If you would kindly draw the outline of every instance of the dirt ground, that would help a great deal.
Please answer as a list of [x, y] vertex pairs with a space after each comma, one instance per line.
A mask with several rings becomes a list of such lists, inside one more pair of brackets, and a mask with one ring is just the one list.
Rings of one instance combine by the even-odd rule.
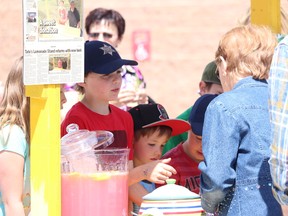
[[[150, 32], [150, 60], [138, 63], [147, 83], [147, 91], [152, 98], [166, 107], [170, 117], [175, 117], [191, 105], [197, 98], [198, 84], [200, 80], [202, 72], [207, 63], [213, 60], [220, 36], [238, 24], [239, 20], [243, 17], [250, 5], [250, 0], [201, 0], [126, 0], [84, 0], [84, 18], [88, 12], [96, 7], [112, 8], [118, 10], [125, 18], [127, 23], [127, 27], [122, 44], [120, 44], [119, 49], [121, 56], [127, 58], [133, 58], [132, 39], [132, 32], [142, 30]], [[20, 0], [10, 0], [1, 5], [0, 12], [2, 16], [0, 30], [0, 48], [1, 52], [0, 63], [1, 66], [0, 81], [5, 82], [8, 73], [11, 65], [16, 57], [22, 55], [23, 50], [22, 21], [22, 5]], [[288, 9], [286, 0], [280, 1], [285, 9]], [[65, 5], [68, 5], [68, 0], [65, 0]], [[56, 0], [46, 0], [49, 1], [58, 1]]]

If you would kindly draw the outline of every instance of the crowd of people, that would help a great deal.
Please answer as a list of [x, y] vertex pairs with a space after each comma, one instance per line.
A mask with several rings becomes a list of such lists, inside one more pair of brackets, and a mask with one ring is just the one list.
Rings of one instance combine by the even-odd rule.
[[[73, 87], [81, 95], [65, 115], [61, 124], [61, 137], [67, 133], [66, 129], [69, 124], [77, 124], [79, 129], [96, 130], [107, 130], [114, 134], [114, 142], [108, 148], [130, 148], [128, 181], [129, 191], [129, 214], [137, 214], [142, 201], [143, 196], [162, 186], [168, 178], [174, 178], [178, 184], [201, 196], [201, 206], [207, 215], [252, 215], [288, 215], [287, 161], [288, 109], [287, 91], [288, 81], [288, 67], [287, 62], [288, 36], [279, 42], [276, 36], [268, 27], [249, 24], [234, 27], [221, 37], [213, 60], [205, 66], [199, 85], [199, 97], [192, 106], [185, 110], [176, 119], [170, 119], [163, 105], [156, 102], [146, 93], [146, 82], [135, 61], [122, 58], [116, 49], [122, 40], [125, 29], [125, 21], [119, 12], [111, 9], [96, 8], [87, 15], [85, 22], [85, 28], [88, 38], [84, 46], [84, 82], [76, 83]], [[0, 203], [0, 216], [16, 215], [20, 216], [29, 215], [30, 199], [24, 195], [29, 193], [29, 162], [29, 98], [25, 96], [23, 80], [23, 56], [15, 61], [7, 78], [0, 106], [0, 165]], [[61, 19], [59, 23], [66, 23], [70, 12], [66, 13], [60, 0], [59, 12]], [[70, 0], [71, 12], [76, 18], [68, 23], [79, 28], [74, 1]], [[61, 110], [68, 99], [65, 96], [65, 85], [61, 84]]]

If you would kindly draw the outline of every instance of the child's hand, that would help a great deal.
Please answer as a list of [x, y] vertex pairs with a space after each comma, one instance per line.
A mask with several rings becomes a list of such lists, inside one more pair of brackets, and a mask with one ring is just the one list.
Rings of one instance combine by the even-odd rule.
[[145, 89], [142, 88], [138, 90], [134, 101], [138, 103], [136, 104], [148, 104], [148, 97]]
[[110, 103], [118, 107], [127, 106], [128, 106], [129, 103], [133, 103], [133, 106], [135, 106], [139, 104], [135, 103], [136, 94], [135, 90], [126, 89], [122, 89], [122, 91], [121, 89], [118, 95], [118, 99], [115, 101], [110, 101]]
[[132, 102], [134, 102], [136, 95], [136, 91], [133, 89], [124, 89], [120, 90], [120, 91], [118, 95], [118, 99], [120, 103], [122, 103], [126, 104]]
[[150, 162], [146, 164], [146, 168], [144, 171], [144, 172], [146, 171], [147, 180], [148, 180], [157, 184], [164, 184], [167, 179], [173, 175], [171, 174], [175, 174], [177, 173], [175, 169], [171, 166], [168, 164], [171, 160], [171, 158], [167, 158], [169, 159], [164, 159]]

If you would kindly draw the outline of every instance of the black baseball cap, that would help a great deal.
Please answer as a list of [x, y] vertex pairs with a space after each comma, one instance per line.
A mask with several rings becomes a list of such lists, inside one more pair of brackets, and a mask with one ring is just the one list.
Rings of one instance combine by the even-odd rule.
[[179, 119], [169, 119], [168, 115], [164, 107], [160, 104], [154, 103], [156, 104], [141, 104], [137, 106], [132, 108], [128, 111], [131, 115], [133, 119], [134, 125], [134, 131], [144, 128], [152, 127], [157, 126], [167, 126], [171, 128], [172, 130], [172, 134], [170, 135], [174, 136], [183, 133], [187, 131], [191, 128], [189, 122]]

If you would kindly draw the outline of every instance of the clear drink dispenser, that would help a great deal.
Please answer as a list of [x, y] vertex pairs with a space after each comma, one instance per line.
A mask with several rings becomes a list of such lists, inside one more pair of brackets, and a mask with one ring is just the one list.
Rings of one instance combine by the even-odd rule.
[[61, 216], [96, 216], [94, 215], [108, 216], [115, 215], [124, 216], [128, 215], [128, 161], [129, 149], [122, 149], [108, 148], [113, 141], [113, 133], [106, 131], [71, 130], [73, 131], [61, 138], [61, 166], [62, 170], [61, 179]]

